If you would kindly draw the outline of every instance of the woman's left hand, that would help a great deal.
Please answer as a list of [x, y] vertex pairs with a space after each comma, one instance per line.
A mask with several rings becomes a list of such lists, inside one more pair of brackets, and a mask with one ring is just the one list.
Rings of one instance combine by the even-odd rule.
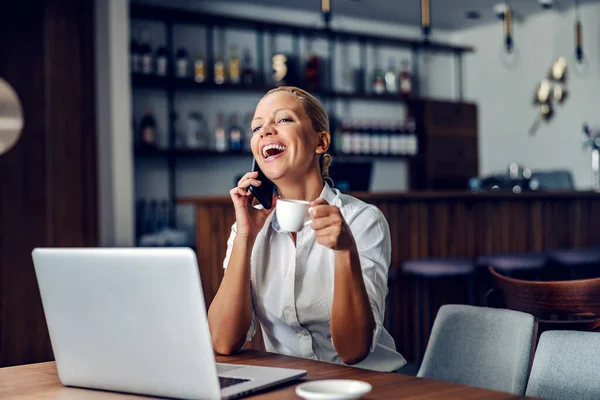
[[351, 250], [354, 246], [354, 240], [350, 229], [343, 218], [338, 207], [328, 204], [322, 197], [310, 203], [311, 210], [310, 215], [312, 218], [312, 226], [316, 235], [316, 242], [335, 251], [344, 251]]

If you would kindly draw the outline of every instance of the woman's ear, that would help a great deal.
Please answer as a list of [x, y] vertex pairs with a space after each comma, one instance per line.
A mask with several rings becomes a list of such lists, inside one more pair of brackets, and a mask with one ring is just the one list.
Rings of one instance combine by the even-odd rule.
[[317, 146], [316, 151], [317, 154], [321, 154], [326, 153], [329, 148], [330, 144], [331, 136], [330, 138], [330, 133], [326, 131], [323, 131], [318, 133], [319, 137], [319, 141]]

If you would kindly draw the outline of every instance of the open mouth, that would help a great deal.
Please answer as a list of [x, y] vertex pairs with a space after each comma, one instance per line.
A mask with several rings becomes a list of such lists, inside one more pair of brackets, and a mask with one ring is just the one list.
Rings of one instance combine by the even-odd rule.
[[265, 159], [269, 159], [281, 154], [287, 151], [287, 147], [277, 144], [272, 144], [265, 146], [262, 150], [262, 154]]

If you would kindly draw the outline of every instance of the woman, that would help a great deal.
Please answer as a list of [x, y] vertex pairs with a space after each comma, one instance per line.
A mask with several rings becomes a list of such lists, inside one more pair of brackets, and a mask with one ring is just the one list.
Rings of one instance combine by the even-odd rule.
[[252, 125], [251, 148], [261, 170], [276, 185], [280, 199], [301, 199], [311, 201], [312, 224], [296, 234], [280, 232], [273, 209], [267, 210], [252, 207], [252, 195], [247, 190], [250, 185], [261, 185], [256, 172], [247, 172], [230, 192], [236, 214], [224, 262], [225, 274], [208, 314], [213, 346], [218, 354], [233, 354], [255, 334], [255, 318], [260, 322], [266, 349], [272, 352], [324, 361], [349, 364], [378, 371], [394, 371], [406, 363], [403, 357], [395, 351], [394, 341], [383, 326], [387, 278], [391, 249], [389, 227], [382, 213], [375, 207], [331, 188], [326, 182], [331, 158], [326, 152], [330, 144], [328, 117], [322, 105], [311, 95], [296, 87], [279, 87], [268, 92], [257, 105]]

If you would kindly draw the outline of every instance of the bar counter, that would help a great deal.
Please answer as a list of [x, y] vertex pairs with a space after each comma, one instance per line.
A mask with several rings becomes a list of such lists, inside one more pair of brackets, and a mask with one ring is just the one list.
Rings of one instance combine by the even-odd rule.
[[[375, 205], [383, 212], [389, 223], [393, 250], [390, 272], [398, 271], [403, 261], [415, 258], [440, 257], [461, 257], [474, 258], [486, 254], [541, 251], [558, 248], [576, 248], [600, 245], [600, 193], [576, 191], [552, 192], [525, 192], [517, 194], [497, 191], [493, 192], [410, 192], [388, 193], [351, 193], [356, 197]], [[212, 301], [223, 275], [222, 264], [231, 227], [235, 219], [234, 210], [229, 196], [217, 197], [188, 197], [177, 200], [181, 204], [191, 204], [195, 206], [196, 246], [199, 265], [207, 306]], [[390, 289], [390, 314], [395, 316], [393, 329], [398, 349], [410, 360], [414, 350], [415, 300], [413, 283], [408, 279], [402, 279]], [[439, 292], [447, 291], [445, 287], [440, 287]]]

